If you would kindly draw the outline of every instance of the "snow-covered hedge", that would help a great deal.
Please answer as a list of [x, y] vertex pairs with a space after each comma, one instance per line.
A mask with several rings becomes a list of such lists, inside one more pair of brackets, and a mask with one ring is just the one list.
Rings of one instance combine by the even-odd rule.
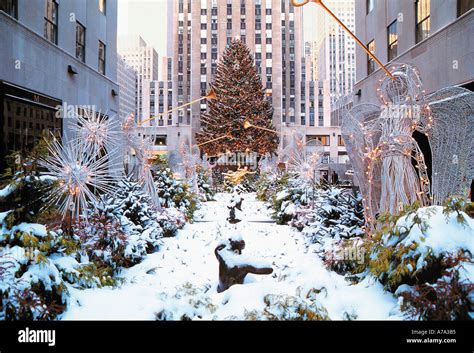
[[174, 236], [178, 229], [183, 226], [185, 222], [185, 218], [183, 213], [172, 206], [161, 210], [156, 209], [153, 204], [149, 195], [145, 194], [139, 184], [128, 179], [124, 179], [117, 186], [116, 193], [102, 199], [98, 206], [98, 213], [105, 216], [112, 221], [119, 223], [121, 232], [126, 235], [126, 243], [123, 255], [132, 264], [139, 262], [143, 256], [157, 248], [162, 237], [170, 237]]
[[164, 167], [154, 172], [155, 185], [160, 199], [161, 205], [166, 208], [176, 208], [183, 213], [188, 221], [192, 221], [194, 213], [198, 207], [198, 196], [191, 192], [189, 185], [182, 181], [175, 179], [170, 168]]
[[352, 190], [338, 188], [322, 184], [311, 188], [307, 187], [294, 176], [285, 173], [279, 176], [263, 174], [259, 182], [257, 195], [259, 199], [270, 202], [274, 212], [273, 217], [278, 224], [288, 224], [304, 232], [314, 243], [320, 238], [329, 237], [337, 240], [363, 236], [364, 232], [362, 228], [364, 224], [363, 208], [360, 194], [354, 194]]
[[[474, 288], [473, 284], [474, 272], [472, 257], [474, 250], [474, 221], [458, 207], [460, 202], [449, 201], [444, 207], [436, 206], [417, 208], [416, 204], [408, 208], [400, 215], [394, 216], [387, 215], [379, 217], [379, 223], [384, 225], [371, 240], [366, 243], [368, 257], [364, 266], [359, 269], [378, 279], [388, 290], [405, 299], [403, 307], [408, 316], [419, 319], [466, 319], [473, 315]], [[448, 300], [452, 306], [447, 305]]]
[[286, 173], [276, 177], [276, 179], [269, 184], [268, 188], [265, 192], [265, 197], [269, 197], [269, 200], [274, 211], [273, 217], [277, 224], [288, 224], [294, 220], [304, 216], [306, 207], [311, 201], [314, 190], [308, 190], [302, 187], [302, 184], [295, 178]]
[[[159, 246], [161, 237], [173, 236], [185, 222], [184, 214], [174, 207], [158, 210], [153, 207], [149, 196], [144, 193], [138, 184], [126, 179], [118, 184], [114, 195], [103, 197], [101, 203], [90, 206], [94, 212], [86, 219], [72, 220], [59, 214], [53, 205], [46, 204], [44, 199], [45, 191], [50, 187], [54, 187], [54, 181], [47, 178], [30, 175], [17, 177], [0, 191], [0, 273], [2, 280], [0, 284], [0, 320], [48, 320], [58, 318], [68, 305], [68, 287], [87, 288], [117, 285], [120, 281], [118, 277], [121, 267], [129, 267], [141, 261], [146, 254], [155, 250]], [[32, 195], [38, 198], [32, 200]]]
[[321, 290], [311, 289], [306, 295], [305, 297], [299, 296], [295, 296], [268, 294], [264, 298], [265, 308], [260, 312], [255, 310], [246, 313], [246, 319], [251, 320], [289, 321], [323, 321], [330, 320], [327, 310], [317, 302], [317, 297]]
[[53, 319], [62, 311], [61, 308], [67, 303], [67, 291], [60, 272], [54, 261], [72, 249], [67, 248], [68, 242], [56, 233], [47, 231], [45, 227], [39, 224], [21, 223], [16, 225], [9, 229], [5, 221], [11, 211], [0, 213], [0, 279], [0, 320], [26, 320], [31, 319], [40, 320]]

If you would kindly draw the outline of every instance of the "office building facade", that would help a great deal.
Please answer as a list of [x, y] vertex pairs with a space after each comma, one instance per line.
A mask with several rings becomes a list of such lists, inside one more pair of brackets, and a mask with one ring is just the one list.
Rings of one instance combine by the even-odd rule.
[[[472, 90], [474, 78], [474, 43], [472, 35], [474, 31], [474, 17], [473, 2], [468, 0], [453, 1], [437, 0], [397, 1], [377, 0], [356, 0], [356, 25], [358, 37], [372, 50], [382, 63], [390, 68], [390, 63], [404, 63], [414, 65], [419, 71], [425, 93], [429, 94], [448, 86], [461, 86]], [[373, 60], [361, 49], [357, 49], [357, 82], [355, 86], [356, 94], [354, 104], [365, 103], [379, 104], [376, 92], [378, 80], [384, 76], [381, 70]]]
[[112, 117], [118, 114], [119, 108], [117, 77], [116, 37], [117, 29], [117, 4], [113, 1], [98, 0], [83, 2], [68, 0], [57, 1], [51, 0], [1, 0], [0, 5], [0, 42], [2, 46], [0, 53], [0, 122], [2, 138], [0, 144], [0, 168], [4, 168], [4, 157], [10, 150], [27, 150], [38, 140], [45, 131], [53, 132], [66, 138], [71, 138], [66, 119], [70, 117], [69, 111], [78, 112], [83, 109], [100, 111]]

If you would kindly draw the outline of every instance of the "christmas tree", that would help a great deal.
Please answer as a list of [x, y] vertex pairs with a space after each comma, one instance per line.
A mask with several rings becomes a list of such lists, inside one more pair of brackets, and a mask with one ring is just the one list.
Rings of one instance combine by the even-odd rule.
[[[276, 151], [278, 144], [278, 134], [252, 127], [245, 130], [244, 123], [247, 119], [254, 126], [273, 130], [272, 121], [273, 110], [265, 95], [265, 89], [254, 64], [254, 59], [248, 47], [241, 40], [236, 39], [227, 47], [218, 65], [215, 80], [212, 85], [217, 98], [209, 101], [209, 111], [201, 116], [201, 130], [197, 135], [198, 144], [205, 143], [200, 149], [211, 156], [229, 151], [234, 153], [251, 151], [261, 154]], [[227, 135], [228, 137], [210, 143], [206, 142]]]

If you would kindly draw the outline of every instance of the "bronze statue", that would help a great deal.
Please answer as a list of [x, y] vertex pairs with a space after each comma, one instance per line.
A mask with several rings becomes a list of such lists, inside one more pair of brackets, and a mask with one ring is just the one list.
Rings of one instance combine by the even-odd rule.
[[243, 264], [230, 267], [226, 262], [220, 252], [223, 251], [228, 251], [240, 255], [245, 247], [245, 242], [242, 240], [229, 239], [229, 244], [221, 244], [216, 247], [215, 254], [219, 262], [219, 283], [217, 291], [220, 293], [226, 290], [235, 284], [243, 284], [245, 278], [248, 273], [257, 274], [271, 274], [274, 270], [270, 267], [265, 267], [259, 268], [249, 264]]

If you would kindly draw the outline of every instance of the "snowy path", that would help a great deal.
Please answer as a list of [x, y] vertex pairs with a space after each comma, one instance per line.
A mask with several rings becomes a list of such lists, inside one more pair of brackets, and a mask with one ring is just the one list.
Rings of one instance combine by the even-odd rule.
[[[125, 282], [120, 288], [110, 288], [79, 290], [72, 289], [71, 305], [62, 318], [69, 320], [154, 320], [158, 312], [166, 309], [168, 318], [179, 319], [183, 314], [207, 319], [244, 318], [244, 311], [261, 310], [265, 307], [263, 297], [267, 294], [285, 294], [295, 296], [300, 290], [304, 294], [312, 288], [325, 288], [327, 294], [321, 294], [318, 302], [324, 306], [333, 320], [342, 319], [345, 313], [356, 314], [358, 319], [401, 319], [395, 298], [382, 290], [380, 284], [363, 282], [351, 286], [343, 277], [325, 269], [324, 265], [316, 255], [308, 251], [301, 234], [288, 226], [277, 225], [271, 222], [270, 213], [263, 203], [255, 200], [254, 195], [245, 195], [243, 205], [244, 221], [233, 227], [227, 224], [229, 194], [219, 194], [218, 201], [205, 203], [197, 215], [195, 223], [186, 225], [176, 237], [163, 239], [163, 245], [159, 251], [150, 255], [141, 263], [122, 272]], [[246, 243], [245, 254], [255, 254], [255, 258], [265, 260], [273, 264], [274, 274], [264, 276], [248, 275], [244, 285], [235, 285], [219, 295], [216, 291], [218, 279], [218, 264], [213, 252], [219, 239], [236, 232], [242, 235]]]

